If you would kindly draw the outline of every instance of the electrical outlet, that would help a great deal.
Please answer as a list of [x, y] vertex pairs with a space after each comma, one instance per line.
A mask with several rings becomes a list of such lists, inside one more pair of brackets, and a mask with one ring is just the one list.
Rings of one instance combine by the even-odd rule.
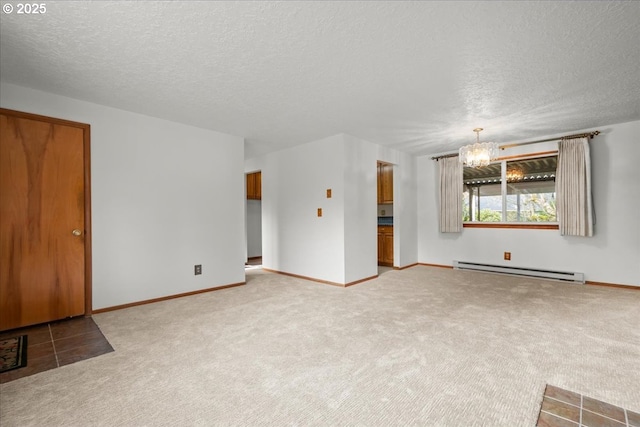
[[318, 208], [317, 211], [317, 215], [318, 217], [322, 217], [322, 208]]
[[201, 275], [202, 273], [202, 265], [195, 265], [194, 268], [194, 274], [197, 275]]
[[326, 196], [327, 198], [331, 198], [332, 196], [332, 191], [331, 189], [327, 189], [326, 192]]
[[504, 260], [511, 260], [511, 252], [504, 252]]

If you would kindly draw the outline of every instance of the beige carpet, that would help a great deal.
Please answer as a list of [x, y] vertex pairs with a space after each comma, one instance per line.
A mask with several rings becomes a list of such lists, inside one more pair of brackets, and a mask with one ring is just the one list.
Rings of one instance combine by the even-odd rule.
[[116, 352], [0, 385], [1, 426], [63, 426], [292, 425], [534, 426], [547, 382], [635, 411], [640, 411], [640, 291], [580, 285], [418, 266], [404, 271], [386, 271], [377, 279], [344, 289], [254, 270], [247, 272], [248, 285], [94, 316], [96, 321]]

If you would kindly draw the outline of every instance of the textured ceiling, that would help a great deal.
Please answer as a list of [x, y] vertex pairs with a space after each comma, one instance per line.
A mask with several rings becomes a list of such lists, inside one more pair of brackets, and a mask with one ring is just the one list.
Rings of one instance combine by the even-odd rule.
[[640, 2], [216, 2], [47, 2], [45, 15], [2, 14], [0, 24], [0, 77], [3, 81], [79, 99], [246, 137], [246, 158], [343, 132], [415, 154], [443, 153], [475, 140], [474, 127], [485, 127], [481, 139], [505, 143], [552, 134], [640, 119]]

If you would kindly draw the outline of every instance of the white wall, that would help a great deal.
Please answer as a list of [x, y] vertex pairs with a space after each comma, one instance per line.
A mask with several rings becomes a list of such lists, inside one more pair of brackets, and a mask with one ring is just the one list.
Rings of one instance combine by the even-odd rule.
[[[343, 284], [377, 275], [377, 160], [395, 164], [394, 177], [394, 227], [398, 233], [395, 238], [396, 266], [405, 266], [417, 262], [415, 171], [415, 159], [406, 154], [346, 135], [342, 134], [245, 161], [245, 171], [262, 170], [263, 265], [270, 269]], [[316, 218], [316, 208], [323, 208], [323, 218]], [[327, 188], [332, 188], [332, 199], [326, 199]]]
[[418, 243], [417, 227], [418, 229], [417, 204], [417, 165], [416, 158], [405, 153], [397, 152], [398, 161], [398, 166], [394, 168], [394, 245], [395, 249], [394, 258], [394, 266], [405, 267], [414, 264], [418, 262], [418, 255], [417, 251]]
[[[640, 211], [640, 192], [637, 163], [640, 158], [640, 145], [637, 140], [640, 133], [640, 121], [597, 127], [603, 133], [591, 141], [593, 195], [596, 214], [595, 236], [591, 238], [562, 236], [555, 230], [497, 229], [467, 228], [461, 233], [439, 233], [437, 212], [438, 194], [437, 162], [426, 156], [418, 158], [418, 252], [420, 262], [447, 265], [451, 265], [453, 260], [457, 260], [527, 267], [544, 267], [558, 270], [583, 272], [589, 281], [640, 286], [640, 223], [637, 216]], [[502, 259], [504, 250], [512, 253], [511, 263]], [[545, 136], [537, 136], [533, 139], [545, 139]]]
[[[243, 138], [184, 125], [3, 83], [0, 89], [0, 106], [6, 108], [91, 124], [91, 142], [93, 269], [93, 308], [97, 309], [235, 283], [244, 282], [245, 241], [244, 237], [244, 213]], [[193, 272], [194, 264], [203, 264], [203, 275], [195, 276]]]
[[344, 176], [345, 186], [345, 231], [344, 236], [345, 258], [345, 283], [348, 283], [377, 275], [377, 262], [378, 258], [377, 247], [377, 155], [376, 146], [366, 141], [358, 139], [349, 135], [342, 135], [345, 148]]
[[246, 200], [247, 238], [247, 257], [258, 257], [262, 255], [262, 205], [261, 200]]
[[415, 185], [416, 181], [415, 159], [407, 154], [344, 134], [345, 154], [345, 232], [346, 278], [347, 283], [377, 274], [377, 160], [394, 164], [394, 201], [393, 205], [394, 221], [394, 267], [404, 267], [417, 262], [417, 243], [415, 230], [417, 226]]
[[[245, 163], [245, 170], [261, 170], [262, 174], [263, 266], [270, 269], [337, 283], [344, 283], [344, 185], [343, 176], [344, 150], [341, 135], [312, 142], [293, 148], [269, 154], [256, 161]], [[332, 199], [326, 199], [326, 189], [332, 189]], [[323, 208], [323, 217], [317, 217], [317, 208]]]

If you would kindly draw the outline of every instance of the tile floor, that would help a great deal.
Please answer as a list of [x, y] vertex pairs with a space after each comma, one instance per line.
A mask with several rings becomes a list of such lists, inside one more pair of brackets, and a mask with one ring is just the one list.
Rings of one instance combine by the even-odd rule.
[[548, 384], [545, 391], [537, 425], [539, 427], [640, 427], [640, 414], [570, 391], [559, 388]]
[[20, 335], [28, 335], [27, 361], [28, 366], [0, 373], [0, 383], [4, 383], [41, 372], [111, 352], [113, 349], [91, 317], [77, 317], [50, 323], [0, 332], [0, 339]]

